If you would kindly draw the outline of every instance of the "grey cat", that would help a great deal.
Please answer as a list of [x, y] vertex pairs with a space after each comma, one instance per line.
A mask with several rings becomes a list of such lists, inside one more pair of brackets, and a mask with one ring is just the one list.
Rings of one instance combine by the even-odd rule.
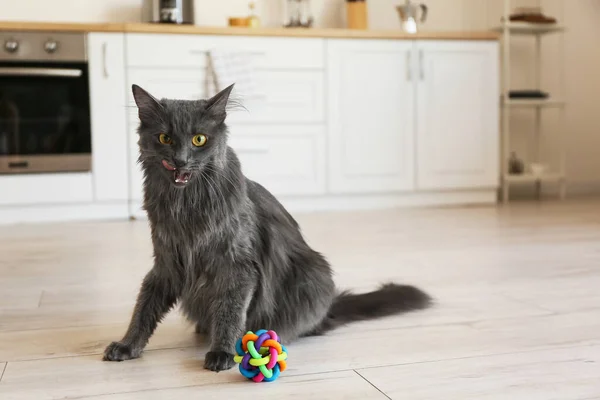
[[121, 361], [139, 357], [158, 324], [168, 311], [178, 302], [187, 317], [196, 324], [197, 332], [208, 334], [211, 349], [205, 356], [204, 367], [215, 372], [232, 368], [235, 342], [246, 330], [274, 329], [286, 342], [302, 336], [318, 335], [348, 322], [384, 316], [427, 307], [431, 301], [427, 294], [412, 286], [388, 284], [373, 292], [357, 295], [346, 292], [337, 292], [333, 282], [331, 267], [323, 256], [309, 247], [303, 238], [297, 223], [278, 201], [261, 185], [246, 178], [235, 153], [227, 144], [228, 131], [225, 122], [232, 85], [208, 100], [193, 101], [157, 99], [135, 84], [132, 88], [139, 113], [139, 133], [140, 161], [144, 174], [144, 206], [149, 218], [154, 252], [154, 265], [143, 281], [128, 330], [121, 341], [112, 343], [105, 349], [104, 360]]

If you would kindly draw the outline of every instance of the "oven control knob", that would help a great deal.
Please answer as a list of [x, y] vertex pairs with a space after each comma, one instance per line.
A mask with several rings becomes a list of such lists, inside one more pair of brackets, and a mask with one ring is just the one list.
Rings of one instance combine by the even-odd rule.
[[52, 40], [48, 40], [44, 45], [44, 49], [47, 53], [51, 54], [56, 52], [58, 48], [58, 44], [56, 41]]
[[13, 39], [9, 39], [4, 43], [4, 47], [6, 51], [10, 53], [14, 53], [18, 50], [19, 46], [19, 42], [17, 40]]

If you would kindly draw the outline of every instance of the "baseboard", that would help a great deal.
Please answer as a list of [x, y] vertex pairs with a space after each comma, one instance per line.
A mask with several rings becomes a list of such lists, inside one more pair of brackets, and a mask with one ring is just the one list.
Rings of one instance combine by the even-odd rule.
[[466, 206], [472, 205], [495, 204], [497, 200], [495, 190], [479, 190], [475, 191], [422, 192], [378, 195], [333, 195], [313, 197], [307, 197], [279, 198], [282, 204], [291, 212], [343, 211], [412, 207], [453, 206], [457, 205]]
[[[600, 196], [600, 181], [584, 181], [580, 182], [567, 182], [567, 198], [576, 198], [595, 197]], [[510, 200], [533, 200], [538, 198], [533, 184], [521, 184], [511, 186], [509, 196]], [[542, 184], [541, 193], [541, 198], [545, 199], [559, 198], [559, 185], [555, 183], [546, 183]]]
[[[291, 212], [345, 211], [410, 207], [453, 206], [458, 205], [465, 206], [474, 205], [495, 204], [497, 200], [496, 192], [493, 188], [488, 190], [429, 192], [420, 192], [376, 195], [336, 195], [296, 197], [278, 197], [279, 201]], [[131, 202], [132, 217], [139, 219], [146, 219], [146, 214], [141, 208], [141, 202]]]
[[570, 195], [580, 197], [596, 196], [600, 195], [600, 181], [591, 181], [587, 182], [574, 182], [570, 184], [567, 184], [567, 194]]
[[23, 223], [40, 223], [74, 221], [99, 220], [124, 219], [130, 218], [126, 202], [111, 202], [109, 203], [91, 203], [81, 204], [26, 206], [6, 206], [0, 207], [0, 225], [9, 225]]

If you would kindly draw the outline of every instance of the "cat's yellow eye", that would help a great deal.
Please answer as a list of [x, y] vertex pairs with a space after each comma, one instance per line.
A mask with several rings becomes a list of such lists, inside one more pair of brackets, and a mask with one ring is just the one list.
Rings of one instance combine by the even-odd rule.
[[167, 145], [172, 143], [172, 141], [171, 137], [163, 133], [159, 135], [159, 140], [161, 144], [163, 144]]
[[192, 144], [197, 147], [201, 147], [205, 145], [207, 142], [207, 137], [203, 134], [197, 134], [199, 135], [195, 135], [192, 139]]

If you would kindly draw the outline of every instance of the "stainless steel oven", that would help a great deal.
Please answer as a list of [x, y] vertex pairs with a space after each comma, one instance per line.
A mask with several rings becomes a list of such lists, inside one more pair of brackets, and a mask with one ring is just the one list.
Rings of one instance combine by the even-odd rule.
[[91, 171], [91, 141], [90, 110], [86, 38], [84, 34], [36, 32], [0, 32], [0, 174], [78, 171]]

